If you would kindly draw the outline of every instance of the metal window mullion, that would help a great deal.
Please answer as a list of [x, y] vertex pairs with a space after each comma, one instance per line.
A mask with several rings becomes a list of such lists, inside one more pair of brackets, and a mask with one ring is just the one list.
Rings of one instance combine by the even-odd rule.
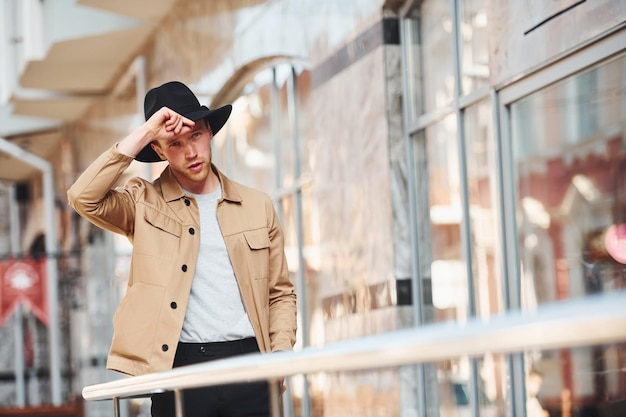
[[413, 120], [407, 119], [405, 123], [406, 129], [409, 134], [412, 134], [422, 130], [443, 120], [455, 111], [455, 107], [452, 105], [447, 105], [449, 106], [444, 106], [423, 114], [417, 117]]
[[466, 108], [488, 98], [490, 93], [490, 88], [483, 88], [474, 91], [467, 95], [457, 97], [454, 102], [420, 115], [412, 120], [406, 120], [407, 132], [414, 133], [445, 119], [446, 117], [455, 112], [457, 108]]
[[458, 28], [460, 24], [458, 13], [458, 0], [450, 0], [453, 8], [453, 32], [455, 76], [456, 80], [455, 113], [457, 124], [457, 139], [460, 186], [462, 217], [461, 227], [462, 249], [466, 267], [468, 300], [468, 316], [473, 317], [476, 311], [473, 285], [469, 285], [473, 282], [470, 236], [471, 236], [470, 225], [469, 192], [467, 182], [468, 178], [467, 169], [466, 140], [464, 118], [464, 110], [458, 106], [459, 98], [462, 93], [460, 57], [462, 51], [458, 41]]
[[[15, 348], [14, 355], [14, 369], [16, 389], [16, 405], [19, 407], [25, 407], [26, 403], [25, 386], [24, 336], [23, 323], [24, 311], [21, 303], [18, 303], [14, 313], [14, 344]], [[11, 182], [8, 186], [9, 220], [10, 228], [10, 252], [12, 256], [17, 258], [20, 254], [20, 229], [21, 229], [16, 196], [16, 184]]]
[[[294, 177], [299, 179], [301, 170], [300, 163], [299, 126], [298, 113], [296, 108], [297, 102], [297, 92], [295, 86], [295, 80], [296, 76], [294, 68], [291, 66], [291, 73], [288, 79], [288, 104], [289, 118], [291, 126], [294, 155]], [[303, 249], [304, 241], [302, 224], [303, 220], [302, 197], [302, 191], [299, 187], [295, 190], [294, 195], [296, 208], [295, 212], [296, 216], [295, 220], [297, 232], [297, 246], [299, 264], [298, 273], [298, 282], [302, 292], [304, 292], [306, 283], [304, 273], [304, 267], [305, 261], [303, 253]], [[308, 334], [308, 323], [306, 297], [302, 297], [303, 299], [298, 301], [301, 307], [301, 314], [302, 324], [305, 330], [302, 334], [303, 346], [307, 348], [310, 344]]]
[[[309, 327], [305, 269], [305, 262], [303, 251], [304, 241], [303, 226], [302, 190], [299, 186], [294, 193], [296, 234], [297, 238], [298, 267], [297, 276], [300, 295], [298, 304], [300, 308], [299, 312], [303, 329], [301, 332], [303, 347], [307, 347], [310, 345], [309, 336]], [[299, 123], [297, 104], [298, 102], [297, 98], [296, 77], [295, 68], [291, 65], [290, 74], [288, 78], [288, 104], [289, 118], [291, 125], [292, 139], [293, 143], [294, 179], [298, 180], [301, 174], [300, 157], [300, 146]], [[308, 375], [303, 375], [303, 379], [304, 387], [302, 401], [302, 413], [303, 417], [310, 417], [311, 403], [309, 393], [309, 380]]]
[[[420, 271], [420, 262], [417, 231], [418, 223], [416, 179], [415, 175], [416, 171], [413, 139], [411, 135], [414, 132], [407, 130], [411, 119], [409, 109], [410, 109], [411, 93], [408, 67], [407, 44], [411, 39], [410, 33], [411, 27], [405, 19], [401, 18], [400, 27], [401, 62], [403, 78], [403, 120], [405, 128], [404, 139], [407, 152], [407, 189], [409, 208], [409, 230], [411, 250], [411, 292], [412, 304], [413, 326], [418, 328], [423, 322], [423, 314], [422, 279]], [[426, 417], [425, 370], [423, 362], [413, 366], [416, 373], [416, 386], [415, 390], [417, 411], [418, 417]]]
[[[515, 169], [504, 169], [504, 167], [516, 167], [513, 163], [510, 123], [510, 108], [500, 101], [500, 94], [494, 90], [492, 94], [493, 105], [494, 131], [497, 136], [495, 141], [497, 156], [497, 175], [500, 197], [500, 222], [501, 238], [500, 242], [502, 254], [503, 288], [504, 303], [506, 311], [517, 310], [521, 308], [521, 273], [519, 265], [519, 247], [516, 220]], [[508, 355], [507, 364], [511, 382], [509, 392], [510, 397], [509, 408], [510, 415], [521, 416], [526, 416], [525, 397], [525, 383], [522, 353]]]
[[[274, 139], [274, 152], [276, 160], [275, 167], [275, 182], [276, 190], [280, 190], [283, 184], [282, 173], [282, 153], [281, 132], [282, 128], [281, 123], [280, 112], [279, 95], [277, 81], [277, 72], [276, 67], [272, 67], [272, 78], [270, 100], [270, 104], [271, 108], [270, 113], [270, 119], [272, 135]], [[277, 208], [278, 216], [281, 221], [283, 220], [283, 211], [281, 201], [278, 200]]]
[[[501, 165], [500, 170], [502, 209], [502, 228], [504, 236], [502, 243], [511, 242], [502, 248], [506, 250], [503, 257], [507, 260], [507, 267], [505, 271], [509, 277], [506, 290], [506, 306], [508, 310], [521, 309], [521, 273], [519, 265], [519, 247], [516, 217], [515, 167], [513, 159], [510, 126], [510, 108], [500, 102], [498, 111], [500, 134], [498, 142], [501, 147], [499, 156]], [[504, 167], [511, 167], [511, 169], [504, 169]]]
[[[470, 225], [469, 194], [468, 184], [467, 163], [466, 140], [464, 118], [464, 111], [460, 106], [460, 99], [463, 95], [462, 62], [462, 46], [459, 40], [459, 29], [461, 24], [460, 11], [460, 0], [450, 0], [452, 15], [452, 30], [455, 88], [454, 104], [457, 123], [457, 137], [460, 189], [462, 209], [461, 233], [462, 249], [465, 262], [467, 298], [468, 304], [467, 311], [468, 317], [474, 317], [476, 312], [475, 297], [470, 238], [471, 234]], [[469, 389], [471, 412], [472, 417], [479, 417], [478, 372], [477, 358], [470, 356], [470, 380]]]

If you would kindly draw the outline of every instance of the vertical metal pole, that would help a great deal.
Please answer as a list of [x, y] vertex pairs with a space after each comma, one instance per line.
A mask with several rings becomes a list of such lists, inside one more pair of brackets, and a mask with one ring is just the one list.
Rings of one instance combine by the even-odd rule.
[[[39, 387], [40, 386], [39, 381], [35, 367], [31, 367], [28, 374], [27, 390], [28, 392], [28, 402], [30, 406], [36, 406], [41, 404], [41, 399]], [[27, 318], [27, 326], [31, 334], [34, 342], [35, 341], [39, 340], [39, 333], [36, 321], [36, 317], [31, 313]]]
[[279, 382], [275, 380], [269, 380], [268, 385], [270, 400], [270, 413], [271, 417], [281, 417], [281, 411], [279, 397], [280, 399], [280, 393], [278, 388], [279, 386]]
[[[407, 23], [407, 19], [401, 17], [400, 27], [401, 60], [403, 77], [403, 119], [405, 128], [404, 139], [407, 152], [407, 190], [409, 210], [409, 233], [412, 257], [411, 268], [411, 291], [413, 326], [418, 327], [423, 324], [423, 298], [422, 277], [420, 271], [420, 262], [418, 228], [417, 183], [415, 176], [416, 166], [415, 157], [414, 140], [407, 128], [411, 123], [413, 105], [409, 96], [412, 92], [409, 68], [410, 66], [409, 47], [412, 41], [411, 27]], [[417, 408], [415, 414], [420, 417], [425, 417], [427, 413], [426, 384], [426, 372], [424, 363], [414, 364], [415, 378], [415, 404]]]
[[[299, 309], [298, 313], [301, 318], [302, 331], [301, 331], [303, 346], [308, 347], [310, 343], [309, 338], [309, 326], [305, 269], [306, 271], [306, 262], [303, 252], [304, 239], [303, 234], [303, 220], [302, 191], [301, 187], [297, 187], [295, 195], [295, 222], [297, 230], [297, 247], [299, 267], [297, 272], [298, 284], [300, 291], [298, 301]], [[299, 124], [297, 105], [297, 98], [296, 77], [295, 68], [292, 67], [290, 75], [288, 79], [288, 108], [290, 117], [294, 154], [294, 177], [299, 180], [301, 174], [300, 157], [300, 147]], [[309, 381], [307, 375], [303, 375], [304, 386], [302, 404], [302, 417], [309, 417], [311, 408], [309, 392]]]
[[[462, 210], [463, 216], [460, 224], [466, 277], [467, 300], [468, 304], [467, 309], [468, 316], [472, 317], [476, 315], [475, 292], [472, 260], [470, 213], [469, 205], [470, 195], [468, 186], [467, 151], [466, 136], [464, 118], [465, 110], [460, 108], [459, 99], [464, 93], [462, 66], [463, 47], [460, 41], [460, 28], [462, 23], [461, 12], [461, 5], [459, 0], [450, 0], [452, 19], [453, 48], [455, 83], [455, 95], [454, 100], [457, 125], [457, 139], [458, 147]], [[469, 390], [471, 413], [472, 417], [479, 417], [479, 389], [478, 358], [472, 357], [468, 359], [470, 363]]]
[[55, 405], [61, 405], [61, 374], [60, 370], [61, 354], [61, 344], [59, 326], [59, 319], [57, 261], [57, 239], [55, 213], [53, 173], [51, 165], [48, 163], [43, 171], [43, 178], [44, 186], [43, 190], [44, 198], [45, 215], [47, 228], [45, 239], [47, 256], [48, 292], [49, 323], [48, 330], [50, 354], [50, 371], [52, 402]]
[[113, 403], [114, 413], [114, 417], [119, 417], [121, 416], [120, 411], [120, 406], [119, 397], [113, 397]]
[[[501, 217], [503, 265], [504, 276], [509, 278], [503, 280], [503, 286], [505, 307], [507, 311], [521, 309], [521, 274], [519, 262], [514, 261], [520, 259], [518, 233], [516, 223], [516, 211], [515, 170], [503, 167], [515, 167], [511, 140], [510, 109], [507, 105], [501, 104], [498, 93], [494, 91], [493, 95], [495, 124], [498, 137], [496, 141], [499, 165], [499, 190], [501, 194]], [[516, 353], [508, 356], [508, 365], [511, 382], [509, 408], [511, 415], [525, 416], [526, 410], [525, 374], [523, 353]]]
[[182, 391], [181, 389], [175, 389], [174, 391], [175, 403], [175, 416], [178, 417], [184, 417], [184, 407]]
[[[274, 138], [274, 151], [276, 159], [275, 168], [275, 185], [277, 190], [281, 189], [283, 183], [282, 172], [282, 130], [280, 112], [279, 94], [277, 82], [277, 71], [275, 66], [272, 70], [272, 81], [270, 101], [271, 110], [270, 114], [272, 135]], [[282, 206], [279, 204], [277, 208], [280, 214], [279, 216], [282, 221]]]
[[[20, 303], [14, 314], [15, 359], [16, 399], [16, 406], [25, 407], [24, 351], [23, 316], [23, 309]], [[11, 244], [11, 251], [14, 256], [20, 254], [20, 230], [19, 217], [17, 213], [15, 185], [11, 184], [9, 187], [9, 201]], [[6, 25], [6, 36], [15, 39], [20, 38], [19, 15], [18, 2], [4, 2], [6, 17], [4, 13], [0, 13], [3, 25]], [[8, 65], [6, 67], [7, 75], [5, 79], [9, 84], [13, 83], [17, 84], [19, 70], [18, 69], [21, 60], [20, 45], [14, 42], [11, 46], [11, 51], [8, 55]]]
[[14, 371], [16, 383], [16, 405], [19, 407], [25, 407], [26, 404], [25, 399], [25, 370], [24, 347], [23, 316], [23, 308], [21, 302], [17, 307], [14, 313], [14, 317], [15, 357], [14, 356], [15, 366]]
[[[16, 405], [23, 408], [26, 404], [25, 393], [25, 370], [24, 347], [23, 316], [23, 309], [20, 302], [14, 314], [14, 326], [15, 348], [14, 356], [15, 366], [14, 370], [16, 383]], [[17, 256], [20, 251], [20, 221], [18, 213], [15, 184], [9, 184], [9, 207], [10, 229], [10, 242], [11, 252], [13, 256]]]
[[[138, 126], [141, 125], [144, 118], [144, 112], [143, 108], [144, 104], [144, 98], [147, 92], [146, 69], [146, 61], [144, 56], [137, 56], [132, 65], [132, 70], [134, 71], [136, 88], [135, 92], [136, 96], [136, 105]], [[143, 174], [145, 179], [150, 180], [152, 179], [152, 164], [146, 163], [143, 168], [144, 172]]]

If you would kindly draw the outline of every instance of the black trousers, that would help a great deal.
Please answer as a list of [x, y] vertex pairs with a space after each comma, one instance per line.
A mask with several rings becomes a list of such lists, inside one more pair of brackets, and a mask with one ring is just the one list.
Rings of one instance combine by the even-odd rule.
[[[182, 391], [185, 417], [270, 417], [269, 392], [268, 382], [264, 381], [241, 383], [190, 389]], [[255, 338], [249, 338], [235, 341], [208, 343], [178, 343], [173, 367], [195, 364], [260, 351]], [[153, 417], [175, 417], [175, 405], [173, 391], [152, 395], [152, 406], [151, 411]]]

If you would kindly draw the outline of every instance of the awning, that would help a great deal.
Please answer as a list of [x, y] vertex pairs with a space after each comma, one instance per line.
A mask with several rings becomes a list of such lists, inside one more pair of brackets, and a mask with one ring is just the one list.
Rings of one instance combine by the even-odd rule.
[[[155, 24], [176, 0], [154, 2], [142, 1], [77, 1], [82, 5], [96, 7], [127, 14], [139, 3], [145, 3], [144, 12], [138, 17], [143, 22], [135, 27], [61, 41], [52, 44], [44, 59], [28, 62], [20, 78], [20, 88], [12, 95], [9, 106], [1, 106], [6, 111], [0, 112], [0, 120], [4, 121], [3, 125], [13, 128], [0, 130], [3, 135], [9, 135], [8, 139], [28, 152], [49, 160], [59, 145], [61, 135], [57, 130], [61, 124], [75, 121], [83, 116], [95, 100], [110, 93], [153, 33]], [[20, 182], [35, 175], [39, 172], [25, 163], [0, 152], [0, 180]], [[115, 3], [119, 6], [117, 10], [110, 10]], [[37, 121], [31, 124], [28, 129], [28, 120]], [[8, 109], [11, 114], [5, 114]]]
[[[46, 132], [36, 133], [30, 134], [26, 137], [15, 138], [11, 140], [12, 143], [19, 146], [28, 152], [44, 159], [50, 160], [52, 155], [57, 151], [61, 137], [60, 133], [56, 130]], [[0, 179], [15, 182], [19, 182], [31, 177], [41, 172], [40, 170], [22, 161], [20, 161], [7, 154], [0, 152]]]
[[65, 94], [46, 98], [32, 98], [14, 95], [11, 100], [14, 105], [14, 114], [70, 121], [76, 120], [86, 111], [95, 96], [107, 94], [112, 89], [125, 68], [130, 64], [152, 33], [152, 25], [99, 35], [59, 42], [53, 45], [44, 60], [29, 62], [20, 79], [20, 83], [23, 88], [60, 92]]
[[11, 99], [14, 114], [54, 119], [66, 122], [70, 122], [82, 116], [95, 97], [109, 93], [149, 39], [158, 23], [178, 0], [76, 0], [76, 7], [95, 9], [137, 19], [137, 25], [129, 29], [117, 30], [54, 42], [42, 60], [29, 61], [22, 73], [19, 81], [21, 89], [64, 93], [65, 97], [29, 97], [17, 91]]

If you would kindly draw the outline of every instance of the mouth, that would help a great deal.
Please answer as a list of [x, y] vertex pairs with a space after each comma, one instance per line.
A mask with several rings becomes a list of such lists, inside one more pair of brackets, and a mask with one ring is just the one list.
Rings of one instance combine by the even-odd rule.
[[193, 172], [197, 172], [201, 170], [203, 166], [203, 163], [201, 162], [196, 162], [194, 163], [189, 165], [188, 168], [189, 170]]

